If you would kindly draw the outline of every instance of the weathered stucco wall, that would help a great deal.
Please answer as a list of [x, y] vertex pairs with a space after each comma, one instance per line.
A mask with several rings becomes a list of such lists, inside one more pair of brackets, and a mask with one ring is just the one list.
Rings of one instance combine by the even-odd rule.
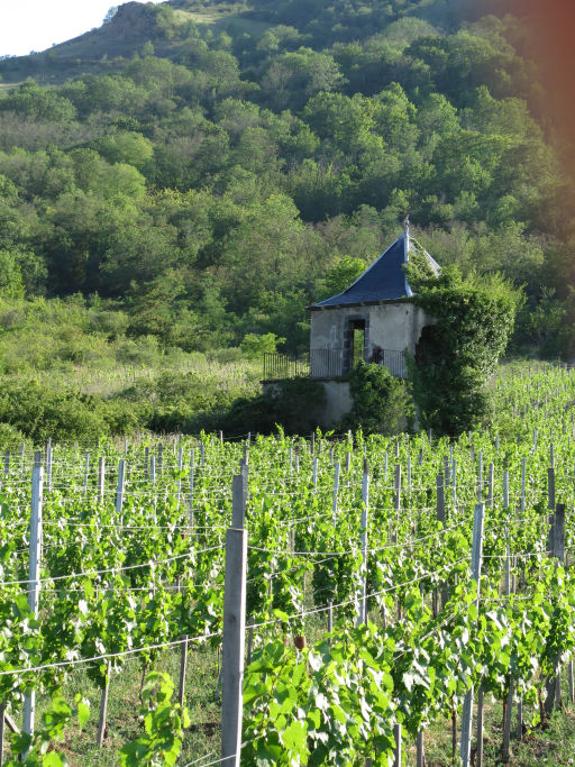
[[420, 308], [409, 302], [398, 302], [365, 306], [347, 307], [315, 311], [311, 312], [311, 328], [310, 349], [312, 353], [312, 375], [317, 375], [313, 369], [313, 351], [320, 349], [329, 349], [335, 352], [340, 351], [343, 358], [346, 345], [346, 332], [351, 321], [364, 320], [366, 324], [366, 345], [367, 359], [370, 358], [375, 346], [385, 350], [406, 351], [413, 355], [424, 326], [431, 323]]
[[337, 424], [342, 418], [350, 412], [353, 406], [353, 399], [350, 390], [349, 382], [345, 381], [322, 381], [326, 394], [326, 406], [322, 418], [322, 424], [323, 428], [331, 428]]

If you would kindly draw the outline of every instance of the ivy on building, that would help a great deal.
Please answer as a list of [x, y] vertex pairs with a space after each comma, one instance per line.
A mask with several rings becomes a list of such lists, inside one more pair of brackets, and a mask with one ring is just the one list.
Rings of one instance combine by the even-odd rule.
[[425, 327], [417, 347], [415, 359], [410, 362], [410, 374], [414, 400], [417, 406], [422, 426], [440, 434], [456, 436], [467, 430], [488, 424], [491, 416], [491, 397], [489, 383], [499, 361], [505, 352], [514, 327], [515, 318], [522, 299], [522, 292], [515, 289], [499, 275], [463, 278], [457, 269], [445, 269], [438, 278], [422, 272], [417, 258], [413, 258], [407, 268], [409, 279], [415, 293], [413, 301], [424, 310], [430, 319], [430, 324]]

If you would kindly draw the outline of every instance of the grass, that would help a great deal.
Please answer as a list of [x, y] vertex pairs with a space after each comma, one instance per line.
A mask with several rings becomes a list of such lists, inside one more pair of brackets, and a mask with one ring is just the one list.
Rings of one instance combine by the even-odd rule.
[[[510, 760], [506, 767], [568, 767], [575, 764], [575, 707], [569, 704], [567, 697], [567, 676], [563, 680], [563, 707], [555, 711], [545, 726], [527, 726], [535, 709], [524, 707], [524, 735], [520, 742], [515, 736], [517, 728], [516, 709], [515, 704], [513, 710], [512, 734]], [[483, 767], [500, 767], [504, 764], [501, 754], [503, 731], [503, 705], [486, 695], [484, 710], [484, 750]], [[451, 757], [451, 721], [446, 721], [435, 724], [426, 735], [426, 767], [452, 767], [454, 763]], [[474, 719], [474, 737], [472, 753], [472, 766], [476, 763], [475, 744], [476, 719]], [[411, 748], [408, 764], [415, 764], [415, 750]], [[457, 733], [459, 737], [461, 723], [458, 718]]]
[[[91, 716], [84, 730], [80, 731], [73, 725], [67, 728], [65, 740], [58, 748], [66, 755], [71, 767], [117, 767], [117, 751], [127, 742], [136, 738], [141, 732], [141, 723], [139, 715], [142, 672], [140, 662], [131, 658], [119, 673], [111, 678], [106, 734], [103, 749], [96, 747], [96, 737], [100, 699], [100, 690], [89, 678], [85, 670], [79, 670], [72, 674], [64, 689], [65, 698], [70, 701], [78, 691], [90, 701]], [[192, 724], [187, 732], [180, 761], [184, 764], [219, 750], [220, 739], [219, 716], [220, 704], [217, 695], [219, 664], [217, 651], [206, 645], [190, 647], [186, 679], [186, 701]], [[176, 649], [163, 653], [154, 666], [154, 670], [168, 672], [176, 683], [179, 676], [180, 650]], [[46, 711], [48, 701], [40, 698], [38, 708], [39, 717]]]
[[[100, 691], [89, 678], [85, 670], [79, 669], [71, 675], [64, 689], [66, 699], [71, 700], [78, 691], [91, 702], [91, 717], [83, 732], [72, 726], [68, 728], [65, 740], [58, 748], [66, 755], [71, 767], [117, 767], [117, 753], [123, 744], [138, 737], [141, 731], [139, 713], [142, 670], [138, 660], [131, 658], [111, 681], [107, 725], [104, 747], [99, 750], [96, 745]], [[186, 681], [186, 700], [192, 723], [186, 734], [179, 764], [184, 765], [194, 760], [219, 756], [220, 740], [220, 703], [218, 685], [220, 665], [218, 650], [206, 645], [190, 645]], [[521, 742], [513, 739], [511, 760], [507, 767], [568, 767], [575, 764], [575, 709], [570, 706], [555, 712], [546, 727], [527, 730]], [[499, 767], [503, 764], [500, 755], [502, 732], [502, 706], [486, 697], [485, 705], [484, 767]], [[426, 735], [426, 767], [453, 767], [451, 756], [451, 724], [447, 721], [436, 724]], [[177, 685], [179, 675], [180, 649], [165, 651], [154, 665], [154, 670], [168, 672]], [[321, 617], [307, 620], [306, 635], [310, 641], [320, 638], [324, 630]], [[415, 766], [415, 749], [405, 744], [405, 767]], [[40, 698], [38, 705], [39, 717], [47, 709], [47, 700]]]

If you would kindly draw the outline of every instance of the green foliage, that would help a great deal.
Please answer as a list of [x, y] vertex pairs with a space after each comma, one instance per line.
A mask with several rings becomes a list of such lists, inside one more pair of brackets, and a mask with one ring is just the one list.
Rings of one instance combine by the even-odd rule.
[[[96, 443], [101, 437], [108, 436], [110, 432], [105, 413], [105, 406], [86, 395], [65, 390], [57, 393], [47, 391], [43, 385], [29, 380], [4, 386], [0, 395], [0, 422], [8, 424], [22, 433], [36, 444], [44, 442], [50, 437], [64, 442], [78, 441], [84, 443]], [[126, 425], [125, 421], [120, 421], [121, 425]]]
[[420, 277], [414, 302], [426, 312], [429, 323], [424, 329], [411, 368], [414, 399], [419, 409], [422, 425], [437, 433], [456, 436], [464, 432], [487, 424], [491, 417], [491, 398], [488, 388], [488, 383], [508, 345], [513, 330], [516, 314], [521, 301], [521, 294], [500, 277], [462, 279], [457, 270], [445, 269], [439, 278], [426, 279], [414, 272], [414, 283]]
[[344, 420], [343, 427], [360, 429], [367, 433], [396, 434], [406, 430], [414, 414], [410, 393], [405, 382], [395, 377], [382, 365], [362, 362], [354, 368], [349, 377], [353, 406], [351, 412]]
[[325, 286], [323, 290], [326, 298], [336, 295], [342, 292], [355, 282], [365, 269], [366, 265], [361, 259], [348, 256], [344, 256], [327, 271], [324, 282]]
[[123, 746], [119, 754], [121, 767], [172, 767], [176, 764], [181, 751], [184, 730], [189, 726], [190, 720], [186, 709], [173, 701], [174, 683], [168, 674], [156, 672], [148, 675], [142, 690], [142, 703], [141, 716], [144, 726], [144, 732], [138, 739]]
[[[249, 432], [273, 433], [279, 425], [287, 434], [304, 434], [312, 432], [317, 426], [325, 403], [325, 390], [320, 383], [303, 377], [271, 383], [265, 394], [252, 398], [241, 398], [235, 401], [219, 425], [231, 434], [245, 434]], [[218, 426], [216, 421], [212, 427]]]
[[[307, 3], [296, 0], [257, 1], [249, 12], [243, 4], [124, 4], [101, 29], [39, 55], [0, 61], [1, 76], [16, 86], [0, 91], [0, 294], [12, 297], [99, 295], [117, 300], [128, 317], [130, 337], [155, 337], [161, 350], [201, 351], [239, 345], [246, 335], [276, 333], [293, 353], [307, 346], [307, 304], [342, 289], [397, 235], [398, 223], [410, 210], [419, 237], [440, 263], [483, 275], [499, 271], [516, 286], [525, 285], [530, 309], [546, 306], [543, 289], [556, 291], [557, 311], [569, 310], [573, 249], [559, 200], [567, 200], [561, 166], [531, 108], [538, 98], [537, 74], [522, 56], [513, 20], [490, 16], [480, 20], [456, 2], [444, 5], [423, 0], [334, 0]], [[545, 346], [545, 353], [568, 353], [572, 343], [572, 322], [554, 345], [540, 323], [524, 321], [520, 325], [520, 344]], [[27, 76], [42, 77], [41, 86]]]
[[75, 697], [73, 707], [60, 695], [56, 695], [51, 699], [49, 707], [42, 715], [41, 723], [32, 737], [24, 733], [13, 736], [12, 743], [13, 752], [20, 755], [5, 762], [6, 767], [17, 767], [22, 764], [31, 767], [67, 767], [69, 763], [64, 753], [53, 750], [53, 743], [64, 740], [64, 729], [75, 721], [82, 728], [88, 721], [90, 714], [89, 702], [78, 693]]
[[0, 250], [0, 294], [5, 297], [10, 298], [22, 298], [24, 295], [24, 281], [21, 269], [15, 254], [5, 250]]
[[[355, 763], [378, 754], [376, 764], [386, 765], [392, 757], [394, 745], [391, 695], [393, 684], [387, 654], [393, 645], [378, 643], [373, 628], [363, 627], [330, 644], [323, 642], [311, 651], [298, 652], [285, 646], [281, 641], [268, 643], [247, 669], [244, 690], [244, 705], [249, 706], [250, 716], [245, 731], [245, 755], [248, 761], [262, 766], [303, 764], [316, 765], [336, 765], [342, 762]], [[265, 741], [260, 735], [266, 733]]]
[[[119, 364], [159, 367], [164, 356], [242, 347], [250, 358], [271, 348], [271, 336], [283, 339], [287, 351], [301, 354], [309, 345], [308, 304], [346, 288], [397, 234], [399, 223], [409, 210], [419, 238], [442, 265], [457, 265], [464, 275], [500, 273], [527, 292], [514, 347], [566, 358], [573, 349], [573, 247], [568, 238], [568, 220], [557, 201], [567, 199], [561, 166], [532, 108], [540, 93], [536, 71], [523, 57], [514, 20], [471, 13], [464, 3], [431, 3], [426, 0], [272, 0], [256, 0], [252, 8], [232, 3], [125, 4], [98, 30], [40, 55], [0, 62], [2, 77], [14, 85], [0, 93], [0, 299], [16, 303], [1, 313], [1, 373], [12, 376], [57, 368], [61, 376], [80, 364], [110, 372]], [[223, 417], [233, 397], [248, 394], [243, 382], [226, 395], [211, 380], [205, 397], [141, 403], [131, 416], [119, 397], [90, 425], [72, 427], [74, 433], [146, 426], [194, 429]], [[96, 294], [113, 303], [97, 312], [106, 330], [65, 302], [79, 293], [89, 305]], [[53, 312], [37, 296], [48, 295]]]
[[240, 348], [247, 357], [257, 359], [261, 359], [264, 354], [272, 354], [277, 352], [277, 347], [285, 342], [286, 338], [280, 338], [273, 333], [267, 333], [260, 336], [249, 332], [242, 340], [240, 344]]

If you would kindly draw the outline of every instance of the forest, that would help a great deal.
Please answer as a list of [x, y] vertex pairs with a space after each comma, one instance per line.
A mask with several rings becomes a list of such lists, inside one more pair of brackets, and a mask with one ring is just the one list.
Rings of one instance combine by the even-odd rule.
[[[500, 274], [524, 292], [511, 350], [515, 354], [570, 359], [575, 342], [572, 268], [575, 245], [566, 212], [571, 193], [556, 144], [556, 128], [541, 110], [541, 89], [535, 64], [525, 56], [525, 34], [518, 20], [499, 12], [495, 2], [484, 16], [479, 5], [428, 0], [256, 0], [248, 5], [177, 0], [159, 5], [130, 3], [110, 12], [101, 28], [44, 53], [0, 61], [0, 420], [6, 420], [23, 390], [54, 389], [58, 409], [63, 398], [84, 402], [87, 419], [95, 403], [86, 397], [102, 398], [103, 422], [114, 431], [144, 423], [166, 427], [165, 414], [151, 413], [147, 399], [151, 387], [141, 380], [86, 387], [78, 370], [91, 379], [100, 371], [145, 366], [156, 384], [174, 364], [183, 374], [153, 394], [176, 413], [169, 426], [186, 428], [173, 399], [184, 396], [187, 412], [218, 407], [255, 388], [257, 358], [264, 351], [304, 352], [308, 343], [308, 304], [345, 288], [397, 235], [408, 212], [418, 239], [443, 266], [457, 265], [465, 276]], [[191, 405], [182, 391], [192, 365], [216, 366], [253, 360], [220, 394]], [[10, 416], [16, 429], [29, 419]]]

